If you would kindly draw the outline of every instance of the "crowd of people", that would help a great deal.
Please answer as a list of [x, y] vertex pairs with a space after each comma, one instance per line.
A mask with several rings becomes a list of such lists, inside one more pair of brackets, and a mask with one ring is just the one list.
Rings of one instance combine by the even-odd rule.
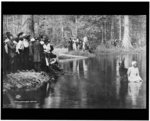
[[86, 36], [82, 39], [84, 40], [79, 39], [74, 37], [69, 39], [68, 44], [68, 51], [76, 50], [74, 51], [78, 50], [82, 50], [85, 51], [86, 50], [90, 50], [89, 47], [88, 38]]
[[3, 36], [3, 72], [5, 73], [14, 72], [18, 70], [24, 70], [33, 69], [36, 71], [41, 71], [41, 69], [46, 67], [47, 68], [51, 67], [56, 69], [59, 70], [58, 65], [58, 60], [57, 56], [53, 53], [54, 48], [49, 39], [46, 35], [39, 36], [35, 36], [24, 34], [26, 33], [20, 32], [15, 38], [10, 32], [6, 32]]

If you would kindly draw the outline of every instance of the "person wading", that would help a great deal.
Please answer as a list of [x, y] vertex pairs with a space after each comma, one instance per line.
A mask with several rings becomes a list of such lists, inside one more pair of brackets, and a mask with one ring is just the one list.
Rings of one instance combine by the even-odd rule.
[[139, 74], [139, 70], [137, 66], [137, 62], [136, 61], [132, 61], [132, 67], [129, 67], [127, 74], [128, 76], [128, 81], [131, 82], [138, 82], [143, 81], [140, 76]]

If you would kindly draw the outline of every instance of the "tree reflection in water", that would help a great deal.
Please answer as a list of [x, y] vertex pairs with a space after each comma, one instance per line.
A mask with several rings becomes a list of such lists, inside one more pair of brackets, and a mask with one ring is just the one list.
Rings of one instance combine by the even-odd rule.
[[[134, 55], [135, 54], [131, 55], [102, 55], [95, 58], [91, 58], [83, 60], [76, 60], [68, 62], [62, 63], [63, 68], [66, 73], [58, 78], [57, 82], [53, 85], [47, 84], [42, 88], [36, 92], [39, 102], [31, 105], [29, 104], [16, 104], [12, 101], [10, 105], [15, 108], [43, 108], [145, 108], [146, 106], [146, 63], [145, 56], [140, 54]], [[127, 76], [127, 69], [130, 65], [132, 61], [137, 59], [138, 66], [140, 71], [140, 74], [143, 80], [143, 83], [128, 83]], [[35, 93], [32, 93], [33, 97], [36, 97]]]
[[139, 92], [141, 88], [142, 82], [129, 82], [128, 85], [128, 94], [129, 98], [131, 101], [132, 105], [135, 105], [133, 106], [137, 105], [137, 100], [139, 93]]
[[[121, 101], [120, 103], [124, 105], [127, 105], [124, 103], [128, 102], [125, 100], [129, 100], [127, 101], [131, 102], [131, 105], [136, 106], [137, 104], [137, 99], [139, 95], [139, 92], [141, 88], [142, 84], [142, 82], [128, 82], [127, 77], [127, 68], [130, 67], [132, 60], [138, 60], [139, 62], [137, 55], [132, 55], [134, 56], [128, 55], [122, 55], [124, 56], [120, 56], [119, 60], [118, 58], [119, 64], [120, 66], [119, 67], [120, 83], [121, 81], [120, 92]], [[119, 83], [119, 79], [118, 77], [118, 81]]]

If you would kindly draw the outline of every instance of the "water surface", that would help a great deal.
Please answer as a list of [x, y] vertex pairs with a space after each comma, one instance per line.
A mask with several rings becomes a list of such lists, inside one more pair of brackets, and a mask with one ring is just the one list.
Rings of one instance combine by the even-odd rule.
[[[25, 97], [26, 92], [18, 92], [21, 96], [19, 101], [28, 100], [31, 102], [18, 102], [12, 103], [6, 104], [6, 107], [21, 108], [132, 108], [130, 109], [137, 108], [146, 108], [146, 54], [127, 54], [125, 55], [101, 55], [94, 58], [90, 58], [81, 60], [77, 60], [66, 62], [60, 63], [65, 72], [65, 74], [59, 77], [56, 83], [52, 85], [47, 84], [43, 87], [37, 91], [28, 92], [30, 95], [30, 99], [29, 98], [27, 93]], [[138, 64], [140, 75], [143, 79], [143, 83], [128, 83], [126, 79], [126, 74], [120, 74], [119, 67], [119, 62], [121, 62], [124, 58], [124, 64], [125, 68], [130, 67], [132, 60], [136, 60]], [[17, 93], [12, 92], [11, 97], [12, 97], [12, 101], [17, 100], [16, 97]], [[3, 100], [6, 102], [6, 99]], [[36, 97], [33, 99], [31, 98]]]

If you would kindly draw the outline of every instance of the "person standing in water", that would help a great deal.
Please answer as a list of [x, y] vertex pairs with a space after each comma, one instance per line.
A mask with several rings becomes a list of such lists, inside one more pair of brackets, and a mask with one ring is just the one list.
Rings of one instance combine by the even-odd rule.
[[137, 66], [137, 62], [136, 61], [132, 61], [132, 67], [129, 67], [128, 72], [127, 70], [128, 80], [130, 82], [138, 82], [143, 81], [140, 76], [139, 74], [139, 70]]

